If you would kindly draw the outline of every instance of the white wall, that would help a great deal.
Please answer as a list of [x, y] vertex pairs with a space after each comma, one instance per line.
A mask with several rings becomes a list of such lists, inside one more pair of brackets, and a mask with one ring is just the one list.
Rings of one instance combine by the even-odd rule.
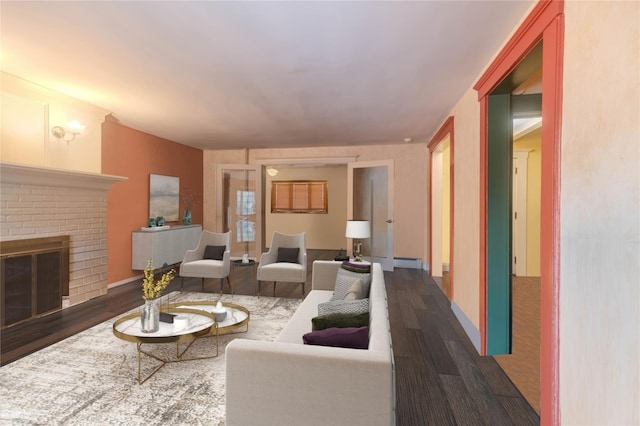
[[[0, 123], [0, 161], [42, 167], [46, 167], [85, 172], [101, 173], [101, 126], [108, 112], [86, 103], [0, 71], [0, 110], [2, 111]], [[53, 126], [64, 126], [73, 119], [86, 126], [84, 132], [69, 143], [57, 139], [50, 133]]]
[[594, 424], [640, 425], [640, 173], [640, 2], [572, 2], [565, 2], [564, 93], [561, 163], [560, 394], [562, 424]]
[[443, 233], [443, 208], [442, 204], [443, 186], [443, 153], [435, 150], [432, 154], [432, 159], [431, 164], [432, 168], [431, 195], [431, 260], [431, 275], [437, 277], [442, 277], [443, 251], [442, 243]]
[[[470, 322], [476, 329], [476, 338], [480, 329], [479, 307], [479, 195], [480, 155], [479, 145], [480, 135], [480, 111], [476, 90], [470, 89], [456, 105], [450, 115], [455, 116], [454, 183], [454, 248], [453, 259], [455, 279], [452, 302], [458, 306]], [[474, 342], [479, 348], [479, 340]]]

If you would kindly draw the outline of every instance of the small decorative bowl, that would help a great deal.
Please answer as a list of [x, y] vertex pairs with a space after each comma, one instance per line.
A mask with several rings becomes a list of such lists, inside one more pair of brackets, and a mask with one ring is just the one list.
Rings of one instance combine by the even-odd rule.
[[221, 322], [224, 321], [227, 315], [227, 313], [226, 308], [224, 311], [220, 312], [212, 312], [215, 317], [217, 322]]

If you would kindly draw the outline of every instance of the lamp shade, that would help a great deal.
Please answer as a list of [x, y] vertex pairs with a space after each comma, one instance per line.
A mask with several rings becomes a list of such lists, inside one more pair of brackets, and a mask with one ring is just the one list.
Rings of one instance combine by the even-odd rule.
[[346, 238], [370, 238], [370, 230], [369, 221], [355, 220], [347, 221], [346, 230]]

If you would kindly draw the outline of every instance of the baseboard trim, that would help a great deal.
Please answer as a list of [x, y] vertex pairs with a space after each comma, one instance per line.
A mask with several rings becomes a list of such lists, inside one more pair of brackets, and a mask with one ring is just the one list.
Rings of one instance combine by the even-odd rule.
[[454, 314], [463, 328], [465, 332], [469, 338], [476, 349], [479, 354], [481, 350], [481, 338], [479, 330], [475, 327], [459, 306], [453, 300], [451, 303], [451, 308]]
[[134, 281], [142, 279], [144, 276], [143, 274], [128, 278], [127, 279], [112, 283], [108, 284], [108, 288], [111, 288], [130, 283]]
[[417, 269], [422, 269], [422, 259], [417, 258], [394, 257], [394, 267], [400, 268]]

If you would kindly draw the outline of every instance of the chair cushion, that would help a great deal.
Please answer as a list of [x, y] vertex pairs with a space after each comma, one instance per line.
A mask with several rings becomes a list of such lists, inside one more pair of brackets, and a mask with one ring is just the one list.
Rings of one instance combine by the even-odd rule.
[[289, 248], [279, 247], [278, 250], [277, 262], [298, 263], [299, 248]]
[[312, 318], [312, 331], [322, 330], [328, 328], [360, 327], [369, 325], [369, 312], [365, 313], [358, 313], [354, 314], [350, 313], [339, 313], [319, 316]]
[[223, 256], [226, 248], [226, 246], [211, 245], [207, 245], [205, 248], [204, 254], [203, 255], [203, 259], [222, 260], [223, 260]]
[[302, 265], [295, 263], [282, 262], [280, 263], [275, 263], [263, 265], [260, 265], [258, 271], [258, 279], [264, 281], [291, 282], [296, 282], [300, 283], [305, 281], [304, 269]]
[[209, 278], [224, 278], [224, 262], [219, 260], [205, 259], [197, 260], [191, 262], [183, 263], [180, 268], [180, 276]]
[[341, 328], [328, 328], [323, 330], [315, 331], [303, 335], [303, 340], [304, 344], [338, 347], [360, 349], [367, 349], [369, 338], [369, 326], [365, 326], [357, 328], [353, 327]]

